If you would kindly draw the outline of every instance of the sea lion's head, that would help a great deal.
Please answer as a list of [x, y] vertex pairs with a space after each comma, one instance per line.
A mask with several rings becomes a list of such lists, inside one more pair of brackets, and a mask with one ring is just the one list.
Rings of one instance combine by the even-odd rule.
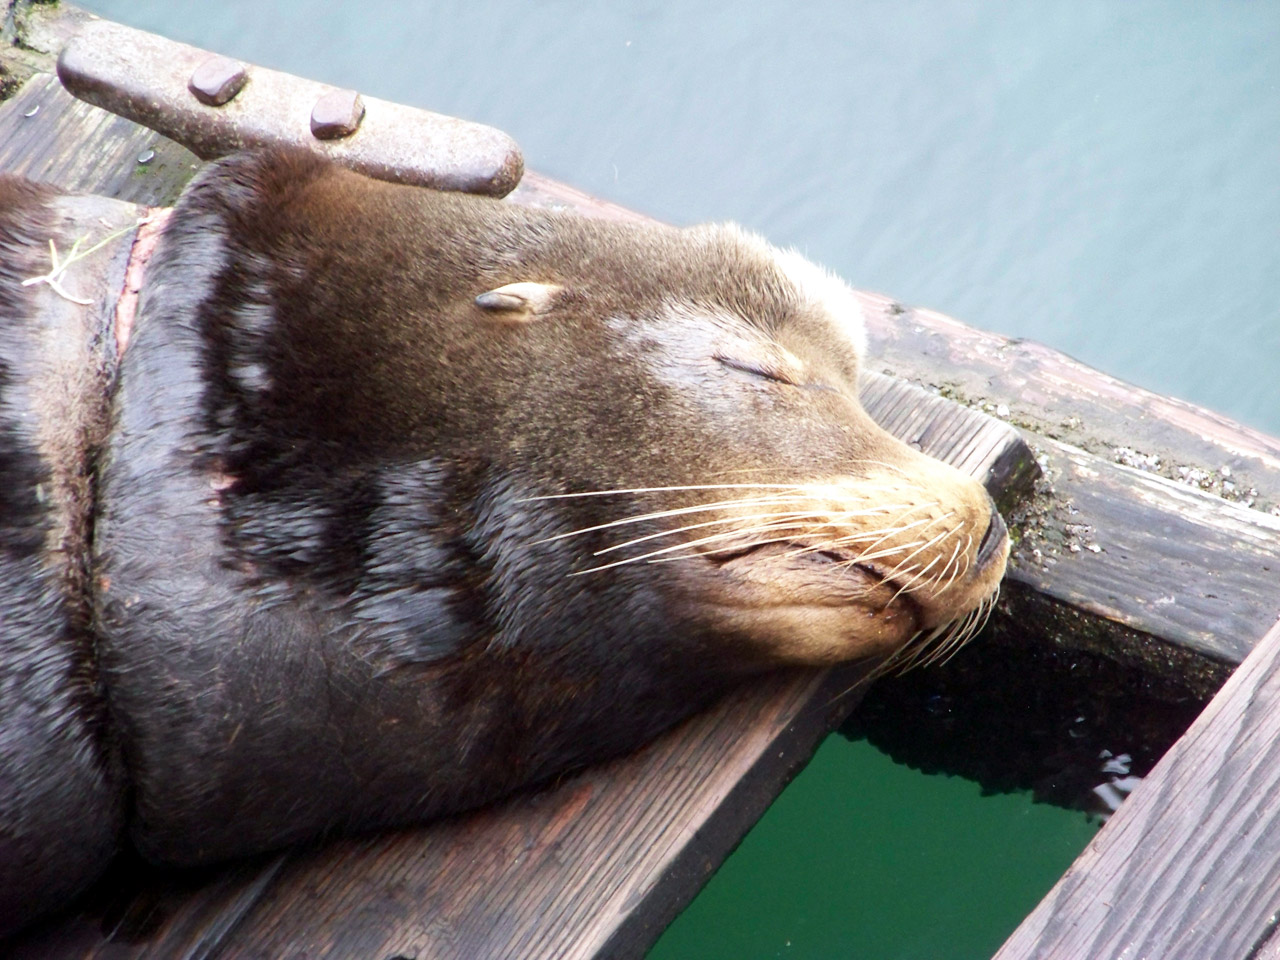
[[[550, 611], [571, 609], [583, 593], [659, 604], [673, 627], [691, 631], [747, 665], [821, 664], [901, 651], [916, 638], [940, 649], [964, 640], [993, 598], [1004, 570], [1009, 538], [989, 496], [976, 481], [889, 436], [866, 415], [857, 395], [866, 342], [858, 302], [846, 284], [792, 252], [782, 252], [732, 225], [689, 228], [601, 221], [379, 183], [302, 157], [237, 168], [252, 188], [253, 205], [233, 229], [244, 263], [268, 264], [268, 272], [233, 296], [239, 328], [213, 337], [226, 345], [226, 378], [210, 409], [212, 429], [233, 428], [223, 452], [234, 495], [275, 490], [295, 478], [365, 462], [425, 464], [450, 475], [458, 516], [468, 516], [474, 560], [503, 597], [539, 597], [538, 603], [506, 601], [500, 630], [559, 629]], [[220, 204], [236, 200], [222, 175]]]
[[682, 613], [715, 633], [733, 637], [745, 657], [773, 663], [825, 664], [889, 653], [900, 663], [951, 651], [970, 637], [994, 601], [1009, 552], [1007, 530], [985, 489], [973, 479], [901, 442], [874, 423], [860, 405], [858, 386], [866, 342], [859, 302], [845, 283], [794, 252], [783, 252], [732, 225], [686, 229], [619, 227], [567, 221], [549, 246], [541, 239], [522, 252], [519, 268], [485, 276], [480, 285], [509, 281], [480, 293], [462, 312], [502, 354], [494, 370], [514, 417], [499, 420], [502, 443], [541, 471], [530, 504], [551, 510], [558, 523], [542, 537], [570, 557], [568, 576], [602, 581], [638, 566], [659, 578]]

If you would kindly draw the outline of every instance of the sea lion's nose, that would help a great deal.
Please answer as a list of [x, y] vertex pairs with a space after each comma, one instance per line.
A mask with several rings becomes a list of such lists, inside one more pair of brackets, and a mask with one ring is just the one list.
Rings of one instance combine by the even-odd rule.
[[995, 558], [1004, 556], [1004, 547], [1007, 535], [1007, 527], [994, 502], [989, 498], [990, 521], [978, 549], [976, 560], [976, 570], [984, 570]]

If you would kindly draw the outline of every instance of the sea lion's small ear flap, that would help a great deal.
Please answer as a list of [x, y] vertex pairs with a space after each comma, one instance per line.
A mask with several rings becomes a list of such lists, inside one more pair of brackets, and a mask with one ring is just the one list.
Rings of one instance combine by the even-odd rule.
[[555, 284], [525, 281], [512, 283], [484, 292], [475, 298], [475, 304], [483, 310], [497, 315], [502, 319], [517, 321], [531, 320], [550, 311], [562, 287]]

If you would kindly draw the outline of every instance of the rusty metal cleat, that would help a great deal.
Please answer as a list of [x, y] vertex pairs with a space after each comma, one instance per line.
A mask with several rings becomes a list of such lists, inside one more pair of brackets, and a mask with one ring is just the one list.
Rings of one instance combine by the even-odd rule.
[[61, 51], [57, 72], [65, 88], [76, 97], [140, 123], [180, 143], [207, 160], [248, 147], [289, 144], [315, 150], [352, 169], [383, 180], [504, 197], [518, 184], [524, 168], [520, 149], [508, 135], [487, 126], [374, 98], [258, 66], [251, 66], [152, 34], [105, 20], [90, 21]]
[[242, 63], [223, 56], [214, 56], [205, 60], [195, 69], [188, 82], [188, 89], [203, 103], [210, 106], [221, 106], [229, 102], [237, 95], [247, 81], [248, 75], [247, 67]]

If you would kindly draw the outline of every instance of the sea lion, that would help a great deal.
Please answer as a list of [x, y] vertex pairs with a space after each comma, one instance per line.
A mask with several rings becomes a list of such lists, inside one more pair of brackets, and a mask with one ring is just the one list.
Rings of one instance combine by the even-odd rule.
[[92, 490], [90, 453], [106, 436], [107, 384], [99, 358], [105, 332], [85, 327], [82, 306], [65, 302], [69, 323], [60, 323], [35, 308], [37, 289], [23, 282], [49, 271], [48, 244], [60, 228], [52, 190], [0, 175], [0, 936], [78, 891], [105, 866], [118, 849], [126, 815], [126, 783], [116, 750], [107, 734], [106, 707], [97, 679], [88, 577]]
[[[678, 228], [599, 221], [369, 180], [306, 153], [256, 152], [213, 163], [185, 191], [153, 257], [97, 460], [93, 537], [83, 587], [90, 639], [68, 657], [89, 678], [88, 719], [54, 704], [52, 720], [94, 732], [85, 753], [115, 799], [101, 806], [100, 833], [117, 841], [127, 782], [127, 842], [159, 864], [196, 865], [269, 849], [325, 833], [403, 825], [472, 806], [641, 744], [751, 675], [780, 666], [888, 656], [900, 662], [961, 643], [993, 601], [1009, 550], [1005, 528], [982, 486], [888, 436], [859, 407], [857, 381], [865, 347], [857, 301], [836, 277], [733, 226]], [[61, 876], [88, 882], [101, 861], [59, 848]], [[10, 926], [21, 891], [0, 889]], [[54, 762], [34, 754], [21, 771]]]

